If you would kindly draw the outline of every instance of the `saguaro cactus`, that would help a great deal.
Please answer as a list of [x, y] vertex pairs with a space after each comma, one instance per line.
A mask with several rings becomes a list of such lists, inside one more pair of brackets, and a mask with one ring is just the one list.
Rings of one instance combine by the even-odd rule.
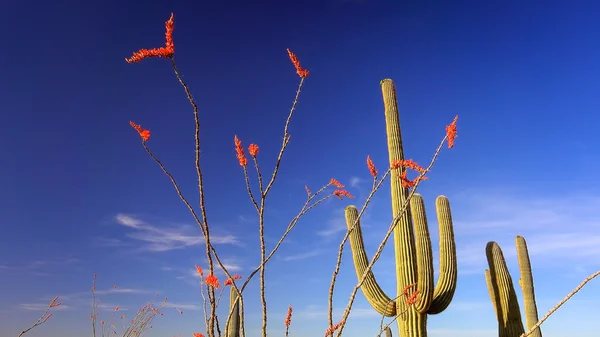
[[[499, 326], [499, 337], [518, 337], [525, 332], [522, 320], [517, 296], [500, 246], [495, 242], [488, 242], [486, 248], [486, 252], [489, 268], [485, 270], [486, 281], [491, 300], [495, 310]], [[538, 321], [538, 314], [535, 299], [533, 280], [529, 256], [525, 239], [520, 236], [516, 236], [516, 243], [520, 273], [519, 283], [522, 289], [524, 300], [527, 330], [531, 329]], [[534, 337], [542, 337], [540, 327], [530, 335]]]
[[227, 328], [226, 337], [239, 337], [241, 329], [240, 322], [240, 312], [239, 308], [240, 308], [239, 302], [237, 302], [238, 294], [233, 285], [230, 290], [230, 305], [231, 319]]
[[[420, 195], [414, 194], [410, 201], [410, 208], [400, 215], [409, 193], [407, 188], [403, 188], [398, 176], [404, 169], [401, 167], [392, 171], [391, 180], [392, 209], [394, 218], [401, 215], [393, 232], [396, 262], [397, 297], [391, 300], [379, 286], [372, 272], [369, 272], [361, 290], [373, 308], [382, 315], [392, 317], [405, 312], [397, 321], [400, 337], [427, 337], [426, 323], [427, 314], [437, 314], [443, 311], [450, 303], [456, 289], [457, 275], [456, 251], [449, 202], [445, 196], [439, 196], [436, 201], [440, 240], [440, 270], [438, 282], [434, 290], [434, 276], [431, 244], [423, 200]], [[390, 165], [395, 161], [404, 159], [395, 88], [392, 79], [386, 79], [381, 82], [385, 111], [388, 146]], [[357, 208], [349, 205], [345, 210], [346, 223], [349, 229], [356, 223], [356, 228], [350, 233], [350, 242], [356, 273], [360, 280], [369, 263], [364, 247]], [[420, 300], [408, 309], [402, 294], [404, 287], [416, 282]]]

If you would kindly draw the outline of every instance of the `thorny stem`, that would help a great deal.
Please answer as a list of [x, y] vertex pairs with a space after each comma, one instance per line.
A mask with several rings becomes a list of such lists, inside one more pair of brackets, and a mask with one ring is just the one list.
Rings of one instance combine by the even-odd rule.
[[[401, 208], [401, 210], [393, 220], [384, 238], [378, 248], [373, 258], [364, 271], [362, 276], [357, 284], [353, 289], [348, 303], [341, 320], [342, 323], [337, 333], [336, 337], [340, 337], [342, 333], [349, 315], [355, 298], [358, 291], [366, 279], [373, 266], [379, 258], [386, 243], [399, 221], [401, 217], [406, 211], [409, 204], [410, 200], [416, 191], [422, 179], [432, 168], [442, 148], [449, 135], [445, 135], [435, 152], [428, 167], [420, 174], [416, 180], [416, 183], [411, 190]], [[351, 228], [347, 232], [343, 241], [347, 240], [350, 233], [358, 223], [360, 216]], [[339, 268], [340, 259], [335, 269]], [[344, 250], [342, 245], [340, 250]], [[342, 253], [338, 252], [338, 257]]]
[[[198, 107], [190, 92], [189, 88], [182, 78], [179, 72], [174, 59], [171, 57], [171, 61], [172, 67], [177, 78], [184, 90], [189, 101], [193, 108], [193, 112], [195, 121], [195, 164], [198, 178], [199, 200], [199, 204], [202, 215], [206, 245], [206, 255], [210, 274], [214, 274], [214, 267], [211, 252], [210, 234], [205, 204], [205, 198], [202, 171], [200, 165], [200, 122], [199, 118]], [[209, 327], [208, 331], [209, 337], [214, 337], [215, 320], [216, 310], [214, 288], [209, 287], [209, 302], [210, 300], [211, 312], [209, 319]]]
[[[142, 142], [142, 145], [146, 151], [150, 156], [159, 166], [165, 175], [167, 175], [171, 182], [176, 192], [182, 201], [186, 206], [192, 215], [195, 221], [202, 227], [202, 222], [199, 218], [196, 212], [189, 202], [182, 193], [174, 177], [166, 168], [162, 163], [152, 152], [148, 147], [145, 142]], [[221, 268], [228, 278], [233, 278], [229, 272], [219, 257], [215, 249], [212, 245], [209, 245], [207, 240], [207, 245], [212, 252], [216, 261], [220, 268]], [[213, 294], [211, 299], [209, 291], [209, 301], [211, 301], [211, 308], [212, 312], [211, 315], [214, 315], [213, 305], [215, 305], [214, 300], [214, 288], [211, 294]], [[239, 290], [235, 284], [236, 283], [232, 283], [232, 287], [234, 287], [239, 293]], [[241, 331], [242, 337], [244, 337], [244, 329], [242, 324]], [[240, 304], [241, 308], [243, 306]], [[209, 288], [213, 287], [206, 287]]]
[[301, 80], [297, 89], [295, 97], [291, 108], [284, 127], [284, 134], [281, 148], [277, 158], [275, 166], [271, 179], [264, 190], [263, 195], [266, 196], [273, 185], [277, 176], [281, 161], [290, 139], [290, 136], [288, 131], [291, 120], [294, 112], [297, 105], [300, 93], [304, 83], [305, 78], [301, 76]]
[[96, 337], [96, 312], [97, 302], [95, 292], [95, 286], [96, 278], [94, 274], [94, 278], [92, 288], [92, 298], [93, 302], [92, 305], [92, 309], [90, 318], [92, 319], [92, 337]]
[[[202, 275], [200, 275], [200, 290], [203, 301], [203, 311], [205, 326], [208, 326], [207, 306], [207, 302], [206, 297], [204, 293], [203, 286], [204, 283], [202, 279]], [[208, 284], [207, 287], [208, 289]]]
[[262, 309], [262, 323], [261, 327], [262, 331], [262, 336], [267, 337], [267, 308], [265, 290], [265, 268], [266, 252], [264, 234], [264, 222], [265, 200], [266, 195], [262, 195], [259, 216], [259, 227], [260, 247], [261, 263], [259, 283], [260, 285], [260, 294]]
[[[290, 140], [289, 129], [289, 125], [299, 100], [299, 96], [304, 83], [305, 77], [301, 77], [301, 80], [298, 86], [293, 103], [284, 126], [284, 132], [281, 149], [280, 149], [270, 181], [263, 191], [263, 182], [256, 158], [254, 159], [259, 181], [259, 185], [261, 197], [260, 207], [258, 207], [250, 187], [246, 168], [244, 165], [244, 173], [246, 182], [246, 186], [252, 202], [257, 210], [259, 217], [259, 235], [261, 254], [261, 262], [258, 268], [260, 272], [259, 276], [261, 304], [262, 304], [262, 322], [261, 329], [263, 337], [266, 337], [267, 319], [267, 309], [265, 293], [265, 266], [267, 261], [264, 234], [264, 222], [265, 200], [276, 179], [282, 159], [284, 153]], [[241, 291], [238, 291], [238, 300], [240, 303], [240, 321], [242, 328], [244, 325], [244, 319], [243, 300], [241, 295]], [[226, 322], [226, 327], [228, 326], [231, 316], [231, 312]], [[243, 286], [247, 285], [251, 277], [248, 277]]]
[[44, 323], [50, 318], [51, 314], [48, 314], [48, 311], [53, 307], [52, 302], [45, 310], [44, 312], [38, 319], [35, 323], [28, 328], [22, 331], [18, 334], [18, 337], [20, 337], [36, 327]]
[[[328, 195], [320, 199], [309, 205], [309, 204], [314, 198], [332, 184], [327, 184], [309, 197], [303, 206], [301, 210], [290, 222], [284, 233], [271, 251], [267, 256], [264, 263], [254, 269], [248, 276], [240, 289], [240, 292], [244, 292], [243, 291], [249, 283], [252, 278], [260, 271], [260, 268], [268, 262], [279, 248], [280, 246], [291, 231], [296, 225], [301, 217], [309, 211], [326, 200], [332, 197], [334, 195]], [[228, 326], [231, 317], [229, 315], [226, 326]], [[237, 298], [241, 300], [241, 295]], [[241, 303], [240, 302], [240, 307], [243, 307]], [[228, 314], [231, 315], [231, 312]]]
[[589, 276], [583, 281], [572, 291], [555, 306], [538, 321], [530, 330], [523, 334], [519, 337], [526, 337], [533, 333], [537, 329], [556, 311], [573, 296], [582, 289], [585, 285], [596, 277], [600, 275], [600, 271], [597, 271]]
[[[258, 214], [259, 213], [260, 215], [260, 207], [256, 201], [251, 188], [248, 174], [246, 166], [244, 166], [243, 169], [244, 177], [247, 190], [248, 193], [252, 203], [254, 206]], [[262, 186], [261, 188], [261, 199], [262, 197]], [[256, 163], [256, 159], [254, 159], [255, 161]]]

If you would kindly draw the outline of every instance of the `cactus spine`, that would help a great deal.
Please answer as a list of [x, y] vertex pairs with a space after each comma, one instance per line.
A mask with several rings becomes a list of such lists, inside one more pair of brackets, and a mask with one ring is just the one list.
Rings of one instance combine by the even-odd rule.
[[[398, 297], [391, 299], [384, 292], [378, 284], [373, 273], [369, 272], [361, 289], [371, 306], [378, 312], [391, 318], [406, 311], [397, 321], [400, 337], [427, 337], [426, 325], [427, 314], [437, 314], [445, 310], [454, 295], [457, 279], [457, 268], [456, 253], [449, 201], [446, 197], [440, 196], [435, 200], [439, 225], [440, 243], [440, 268], [439, 279], [435, 288], [431, 244], [423, 200], [420, 195], [414, 194], [410, 201], [410, 208], [400, 216], [393, 233], [396, 261], [397, 293]], [[395, 88], [392, 79], [384, 79], [381, 83], [385, 112], [389, 158], [390, 164], [395, 161], [404, 159]], [[349, 205], [345, 210], [346, 223], [349, 229], [356, 223], [356, 228], [350, 233], [350, 243], [357, 277], [361, 277], [369, 263], [364, 246], [357, 208]], [[402, 187], [398, 176], [404, 168], [393, 169], [391, 176], [392, 209], [394, 218], [399, 215], [409, 193], [408, 189]], [[416, 282], [419, 293], [419, 301], [407, 309], [405, 300], [402, 295], [403, 287]]]
[[[486, 253], [489, 269], [485, 270], [486, 281], [491, 300], [495, 310], [499, 326], [499, 337], [517, 337], [526, 332], [522, 320], [517, 296], [500, 246], [495, 242], [488, 242], [486, 249]], [[516, 243], [520, 273], [519, 283], [522, 289], [525, 308], [525, 314], [527, 330], [534, 326], [538, 320], [538, 314], [535, 299], [533, 280], [529, 256], [525, 239], [520, 236], [516, 236]], [[543, 337], [539, 328], [530, 335], [534, 337]]]

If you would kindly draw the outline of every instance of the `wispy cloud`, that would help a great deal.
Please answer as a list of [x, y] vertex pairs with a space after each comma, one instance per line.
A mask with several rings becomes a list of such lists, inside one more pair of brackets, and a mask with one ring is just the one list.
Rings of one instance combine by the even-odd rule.
[[338, 212], [339, 216], [334, 217], [327, 222], [326, 228], [321, 230], [317, 231], [317, 235], [322, 237], [329, 238], [335, 236], [339, 233], [347, 231], [347, 227], [343, 213]]
[[[50, 303], [25, 303], [23, 304], [19, 304], [19, 308], [23, 310], [32, 311], [43, 311], [47, 309], [49, 304]], [[60, 305], [52, 308], [51, 310], [65, 310], [69, 309], [69, 305], [62, 304]]]
[[600, 258], [600, 234], [597, 230], [600, 226], [600, 198], [592, 195], [562, 195], [558, 196], [538, 195], [526, 195], [518, 193], [498, 192], [478, 193], [472, 192], [462, 194], [451, 200], [453, 207], [458, 204], [458, 211], [454, 213], [456, 238], [461, 241], [457, 243], [457, 254], [461, 273], [483, 272], [487, 265], [485, 254], [485, 243], [492, 240], [499, 243], [506, 259], [511, 261], [516, 259], [515, 237], [519, 235], [524, 236], [527, 241], [533, 267], [539, 267], [577, 264], [580, 268], [585, 265], [596, 264]]
[[[305, 309], [300, 311], [299, 315], [310, 318], [324, 318], [328, 316], [328, 309], [321, 306], [315, 305], [308, 305]], [[381, 317], [381, 315], [376, 311], [369, 307], [370, 308], [352, 308], [350, 316], [355, 319], [358, 318], [368, 318]], [[334, 308], [333, 313], [334, 316], [338, 317], [342, 315], [345, 309], [346, 308]]]
[[8, 273], [12, 273], [17, 272], [21, 273], [24, 272], [28, 272], [40, 276], [45, 276], [53, 274], [59, 272], [61, 268], [66, 268], [73, 269], [82, 261], [77, 258], [64, 258], [66, 259], [46, 260], [37, 260], [27, 263], [22, 263], [18, 265], [12, 266], [8, 266], [4, 265], [0, 266], [0, 270], [4, 270]]
[[358, 188], [365, 180], [355, 176], [354, 176], [350, 178], [349, 182], [349, 186], [354, 188]]
[[174, 308], [182, 310], [188, 310], [195, 311], [203, 309], [201, 307], [201, 306], [194, 304], [186, 304], [174, 303], [166, 302], [164, 306], [170, 308]]
[[108, 312], [116, 311], [117, 306], [119, 307], [118, 311], [128, 311], [129, 309], [125, 307], [116, 305], [117, 304], [103, 303], [99, 303], [97, 306], [98, 309], [105, 311], [110, 311]]
[[[204, 239], [202, 235], [198, 235], [198, 228], [191, 226], [184, 226], [165, 228], [160, 228], [147, 223], [139, 218], [124, 214], [118, 214], [115, 219], [117, 223], [126, 227], [136, 230], [136, 232], [130, 233], [125, 236], [146, 243], [141, 249], [156, 252], [161, 252], [184, 248], [199, 245], [204, 243]], [[234, 245], [239, 244], [238, 238], [233, 235], [227, 235], [221, 236], [212, 234], [211, 237], [211, 243], [216, 245], [223, 244], [230, 244]]]
[[142, 289], [130, 288], [120, 288], [116, 287], [118, 288], [112, 288], [104, 290], [95, 290], [96, 294], [100, 295], [105, 294], [141, 294], [152, 293], [152, 291]]
[[281, 257], [277, 256], [276, 258], [283, 261], [294, 261], [307, 259], [321, 255], [325, 252], [321, 249], [315, 249], [310, 251], [292, 255], [284, 256]]

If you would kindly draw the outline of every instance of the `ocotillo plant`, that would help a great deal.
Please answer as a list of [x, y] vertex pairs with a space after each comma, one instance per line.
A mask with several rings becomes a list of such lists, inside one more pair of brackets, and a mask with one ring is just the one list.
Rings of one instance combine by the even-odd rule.
[[[394, 82], [388, 78], [381, 82], [385, 111], [389, 159], [392, 169], [391, 180], [392, 209], [394, 218], [398, 218], [394, 230], [394, 240], [398, 296], [393, 300], [382, 290], [371, 271], [369, 271], [361, 289], [372, 307], [384, 316], [393, 317], [403, 313], [403, 317], [397, 321], [400, 337], [427, 337], [426, 325], [427, 314], [438, 314], [447, 308], [454, 294], [457, 280], [457, 268], [456, 253], [450, 208], [448, 199], [441, 195], [436, 201], [440, 238], [440, 268], [439, 279], [434, 290], [434, 277], [431, 242], [422, 197], [415, 193], [410, 201], [410, 208], [400, 214], [409, 195], [408, 184], [403, 184], [404, 180], [396, 177], [405, 178], [407, 165], [397, 165], [398, 162], [406, 162], [404, 156]], [[360, 226], [359, 212], [355, 206], [348, 206], [345, 211], [346, 222], [349, 230], [351, 230], [350, 241], [356, 273], [360, 281], [369, 264], [363, 242]], [[402, 295], [407, 285], [416, 284], [420, 299], [409, 308]]]
[[[499, 337], [517, 337], [523, 334], [525, 330], [522, 320], [518, 301], [515, 290], [513, 286], [512, 279], [507, 267], [501, 248], [497, 243], [492, 241], [487, 243], [486, 252], [489, 268], [485, 270], [485, 276], [491, 300], [495, 310], [499, 327]], [[516, 243], [520, 273], [519, 283], [522, 289], [524, 300], [527, 329], [531, 329], [538, 321], [538, 314], [535, 299], [533, 280], [529, 256], [525, 239], [520, 236], [516, 236]], [[531, 335], [535, 337], [542, 337], [540, 328], [537, 328]]]

